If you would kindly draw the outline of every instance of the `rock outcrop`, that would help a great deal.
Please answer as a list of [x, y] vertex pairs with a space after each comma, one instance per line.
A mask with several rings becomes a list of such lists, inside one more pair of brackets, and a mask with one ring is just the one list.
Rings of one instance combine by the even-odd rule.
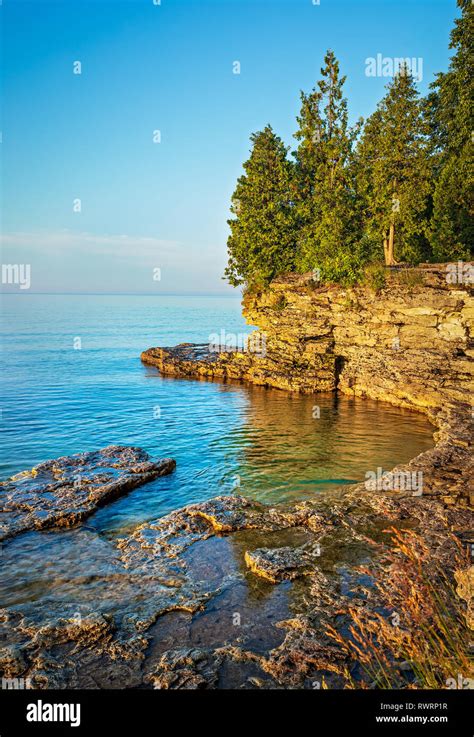
[[117, 446], [109, 446], [102, 450], [63, 457], [42, 463], [30, 470], [19, 473], [8, 480], [0, 483], [0, 504], [2, 511], [0, 521], [0, 541], [29, 530], [59, 527], [70, 527], [84, 520], [100, 507], [122, 496], [130, 491], [160, 476], [171, 473], [177, 465], [173, 459], [167, 458], [154, 463], [141, 448]]
[[390, 272], [386, 287], [376, 292], [367, 287], [346, 289], [339, 287], [318, 287], [311, 275], [288, 275], [274, 280], [266, 292], [246, 293], [243, 302], [243, 311], [248, 323], [260, 327], [250, 343], [258, 349], [242, 351], [219, 350], [214, 346], [182, 344], [174, 348], [152, 348], [142, 353], [142, 360], [168, 375], [236, 379], [287, 390], [309, 393], [334, 389], [390, 402], [406, 407], [435, 408], [452, 401], [469, 402], [474, 386], [472, 362], [474, 355], [474, 297], [472, 284], [448, 284], [445, 265]]
[[274, 583], [286, 580], [292, 580], [303, 575], [309, 574], [313, 566], [311, 565], [313, 562], [311, 553], [305, 549], [289, 547], [285, 547], [272, 549], [266, 548], [257, 549], [251, 552], [246, 552], [245, 557], [245, 561], [249, 569], [254, 573]]
[[368, 287], [345, 288], [333, 286], [319, 287], [311, 275], [289, 275], [275, 279], [265, 292], [247, 293], [243, 301], [243, 311], [248, 323], [259, 327], [249, 342], [248, 350], [216, 350], [216, 346], [182, 344], [174, 348], [152, 348], [141, 354], [142, 361], [155, 366], [166, 375], [243, 381], [303, 393], [337, 390], [346, 394], [370, 398], [425, 412], [438, 428], [436, 450], [416, 460], [424, 467], [426, 492], [474, 502], [472, 482], [472, 401], [474, 385], [474, 289], [471, 283], [451, 284], [446, 265], [430, 265], [417, 268], [389, 271], [384, 288], [375, 291]]

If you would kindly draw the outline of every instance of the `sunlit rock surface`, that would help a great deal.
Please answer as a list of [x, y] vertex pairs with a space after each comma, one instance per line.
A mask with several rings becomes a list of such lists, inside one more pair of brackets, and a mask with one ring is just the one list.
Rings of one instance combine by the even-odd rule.
[[284, 547], [280, 548], [261, 548], [245, 554], [245, 561], [250, 570], [254, 573], [274, 583], [287, 579], [292, 580], [309, 572], [314, 565], [311, 557], [317, 554], [301, 548]]
[[[318, 499], [289, 506], [267, 507], [235, 496], [223, 497], [181, 509], [159, 520], [143, 524], [122, 539], [107, 539], [86, 528], [31, 531], [7, 541], [3, 553], [5, 571], [21, 555], [23, 571], [15, 571], [15, 582], [5, 580], [9, 595], [0, 614], [0, 674], [5, 678], [25, 678], [35, 688], [221, 688], [310, 688], [323, 677], [330, 687], [340, 687], [341, 679], [330, 667], [342, 657], [325, 632], [330, 624], [345, 628], [349, 624], [342, 610], [349, 604], [367, 607], [367, 579], [357, 569], [369, 560], [376, 566], [379, 554], [389, 542], [388, 526], [417, 528], [429, 548], [434, 571], [450, 569], [456, 548], [447, 537], [448, 530], [462, 537], [474, 526], [473, 511], [411, 494], [370, 492], [359, 485]], [[376, 588], [369, 585], [370, 606], [379, 607]], [[44, 568], [54, 573], [45, 579]]]
[[72, 526], [85, 519], [100, 507], [127, 493], [131, 490], [158, 477], [172, 472], [176, 465], [174, 460], [167, 458], [154, 463], [142, 449], [130, 447], [110, 446], [99, 451], [67, 456], [42, 463], [31, 470], [20, 473], [0, 484], [0, 541], [28, 530]]
[[159, 368], [162, 373], [171, 375], [237, 379], [279, 388], [310, 393], [338, 387], [342, 391], [393, 402], [404, 406], [438, 407], [442, 396], [446, 400], [466, 401], [473, 386], [472, 360], [474, 356], [472, 341], [474, 322], [473, 284], [452, 284], [447, 281], [446, 265], [431, 265], [415, 269], [388, 272], [386, 286], [376, 293], [369, 288], [318, 287], [311, 274], [282, 276], [274, 280], [266, 291], [246, 294], [243, 301], [243, 312], [249, 324], [258, 326], [261, 335], [249, 344], [255, 348], [244, 352], [228, 350], [217, 352], [216, 346], [185, 344], [172, 348], [150, 348], [142, 354], [142, 360]]

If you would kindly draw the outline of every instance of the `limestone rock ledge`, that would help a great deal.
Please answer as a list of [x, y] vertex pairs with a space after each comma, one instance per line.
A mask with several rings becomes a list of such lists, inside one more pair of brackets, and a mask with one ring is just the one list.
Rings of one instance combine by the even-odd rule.
[[293, 548], [288, 546], [279, 548], [262, 548], [249, 552], [245, 552], [245, 561], [248, 567], [253, 573], [274, 583], [286, 580], [292, 580], [303, 575], [309, 574], [311, 570], [311, 553], [303, 548]]
[[277, 388], [308, 393], [338, 389], [345, 392], [387, 401], [406, 407], [435, 408], [452, 401], [469, 402], [473, 391], [474, 325], [474, 290], [472, 284], [449, 284], [445, 264], [388, 272], [386, 287], [376, 292], [367, 287], [345, 288], [334, 286], [318, 287], [310, 275], [288, 275], [275, 279], [266, 291], [244, 294], [243, 313], [248, 323], [260, 327], [254, 342], [260, 351], [212, 351], [207, 344], [196, 345], [184, 343], [174, 348], [151, 348], [141, 353], [142, 362], [156, 366], [163, 375], [235, 379]]
[[2, 510], [0, 521], [0, 541], [30, 530], [72, 526], [84, 520], [105, 504], [154, 479], [172, 472], [176, 465], [174, 459], [166, 458], [154, 463], [146, 452], [137, 447], [109, 446], [102, 450], [63, 457], [42, 463], [30, 470], [19, 473], [4, 482], [0, 482], [0, 506]]

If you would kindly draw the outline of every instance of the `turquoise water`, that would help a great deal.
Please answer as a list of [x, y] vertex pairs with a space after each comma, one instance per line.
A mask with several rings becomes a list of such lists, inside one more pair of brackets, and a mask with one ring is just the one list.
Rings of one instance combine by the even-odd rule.
[[[231, 297], [52, 295], [17, 294], [3, 297], [3, 319], [2, 478], [51, 458], [117, 444], [140, 445], [154, 457], [173, 456], [178, 463], [175, 474], [159, 479], [98, 512], [88, 524], [110, 533], [159, 516], [184, 505], [238, 489], [243, 494], [271, 503], [306, 498], [335, 488], [339, 483], [362, 480], [366, 471], [382, 467], [387, 470], [433, 445], [431, 427], [423, 416], [382, 403], [326, 395], [300, 396], [263, 388], [206, 381], [180, 380], [161, 377], [155, 368], [143, 366], [139, 358], [141, 350], [156, 345], [173, 345], [179, 342], [207, 342], [210, 334], [224, 330], [238, 334], [251, 331], [241, 316], [240, 299]], [[74, 349], [74, 340], [81, 339], [81, 349]], [[320, 409], [320, 419], [314, 418], [316, 404]]]

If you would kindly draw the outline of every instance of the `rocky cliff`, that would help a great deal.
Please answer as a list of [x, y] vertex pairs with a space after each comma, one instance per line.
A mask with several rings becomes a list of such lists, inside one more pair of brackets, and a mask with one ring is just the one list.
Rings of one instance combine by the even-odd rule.
[[152, 348], [142, 353], [142, 360], [168, 375], [232, 379], [298, 392], [338, 391], [383, 401], [426, 412], [438, 428], [436, 450], [417, 459], [426, 474], [426, 492], [443, 493], [446, 498], [474, 498], [471, 485], [472, 459], [470, 444], [472, 428], [474, 305], [474, 289], [466, 265], [454, 272], [443, 264], [388, 271], [382, 288], [319, 286], [312, 275], [288, 275], [274, 280], [267, 291], [248, 293], [243, 298], [243, 313], [249, 324], [257, 326], [245, 350], [229, 350], [229, 346], [182, 344], [174, 348]]
[[368, 287], [346, 289], [338, 287], [318, 287], [311, 275], [289, 275], [274, 280], [267, 291], [245, 294], [243, 302], [243, 312], [249, 324], [259, 326], [246, 351], [230, 350], [209, 350], [208, 346], [183, 344], [173, 349], [152, 348], [142, 354], [142, 361], [156, 365], [163, 374], [231, 378], [293, 391], [310, 393], [337, 389], [343, 392], [389, 401], [398, 405], [421, 408], [437, 408], [449, 402], [471, 402], [473, 382], [474, 289], [472, 284], [448, 284], [445, 265], [390, 272], [385, 287], [377, 291]]
[[248, 377], [279, 387], [311, 392], [327, 388], [383, 400], [406, 406], [423, 408], [438, 407], [449, 402], [471, 402], [473, 386], [473, 369], [474, 301], [472, 285], [447, 283], [445, 265], [391, 273], [384, 288], [376, 292], [370, 288], [316, 288], [310, 276], [290, 276], [275, 280], [267, 293], [245, 296], [244, 313], [249, 323], [257, 325], [265, 335], [266, 357], [255, 361]]

